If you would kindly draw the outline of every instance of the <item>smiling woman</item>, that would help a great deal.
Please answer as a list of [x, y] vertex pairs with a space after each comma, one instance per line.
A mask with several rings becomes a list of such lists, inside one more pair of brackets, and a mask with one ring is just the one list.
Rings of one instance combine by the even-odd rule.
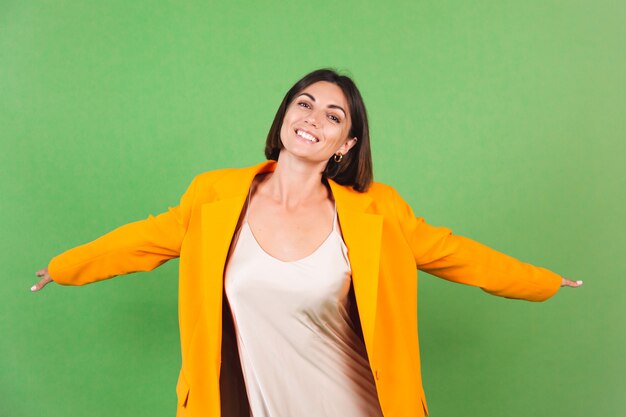
[[[328, 156], [324, 172], [324, 178], [331, 178], [341, 185], [348, 185], [359, 191], [365, 191], [373, 180], [373, 173], [368, 120], [364, 102], [358, 89], [352, 80], [331, 70], [317, 70], [306, 75], [287, 92], [277, 111], [266, 140], [265, 155], [267, 159], [277, 161], [281, 151], [285, 145], [282, 140], [290, 131], [297, 134], [296, 129], [301, 128], [304, 133], [315, 134], [307, 131], [307, 126], [316, 131], [324, 129], [324, 134], [340, 142], [345, 139], [344, 148], [337, 147]], [[318, 155], [327, 154], [329, 149], [324, 149]], [[332, 144], [325, 143], [325, 148]], [[311, 126], [311, 122], [315, 122], [315, 126]], [[333, 161], [328, 160], [332, 155]], [[352, 147], [356, 148], [348, 153]], [[332, 163], [338, 161], [342, 164]]]
[[288, 91], [278, 109], [266, 141], [266, 161], [252, 167], [204, 172], [194, 179], [177, 206], [162, 214], [120, 227], [99, 238], [55, 257], [38, 275], [43, 278], [31, 289], [36, 292], [52, 280], [63, 285], [81, 285], [133, 272], [151, 270], [170, 259], [180, 257], [179, 308], [182, 366], [177, 386], [177, 416], [291, 416], [310, 417], [423, 416], [428, 413], [422, 384], [417, 327], [417, 269], [451, 281], [479, 287], [488, 293], [502, 297], [542, 301], [554, 295], [562, 285], [581, 286], [541, 267], [527, 264], [467, 238], [453, 234], [449, 228], [432, 226], [419, 218], [392, 187], [373, 181], [367, 114], [360, 93], [350, 78], [324, 68], [306, 75]]

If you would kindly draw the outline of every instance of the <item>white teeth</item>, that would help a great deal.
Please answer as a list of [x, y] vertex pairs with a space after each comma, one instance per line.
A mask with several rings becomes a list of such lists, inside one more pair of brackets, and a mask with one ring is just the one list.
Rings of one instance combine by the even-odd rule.
[[301, 130], [297, 130], [297, 135], [311, 142], [317, 143], [319, 140], [310, 134]]

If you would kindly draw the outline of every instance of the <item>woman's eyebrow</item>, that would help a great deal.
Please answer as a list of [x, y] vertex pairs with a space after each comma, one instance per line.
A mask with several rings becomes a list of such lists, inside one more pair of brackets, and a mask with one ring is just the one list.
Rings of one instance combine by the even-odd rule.
[[[341, 106], [333, 104], [331, 104], [327, 106], [329, 107], [327, 108], [332, 108], [340, 110], [344, 113], [344, 117], [346, 117], [346, 112]], [[308, 97], [314, 102], [316, 102], [315, 98], [310, 94], [308, 93], [302, 93], [299, 95], [304, 95]]]

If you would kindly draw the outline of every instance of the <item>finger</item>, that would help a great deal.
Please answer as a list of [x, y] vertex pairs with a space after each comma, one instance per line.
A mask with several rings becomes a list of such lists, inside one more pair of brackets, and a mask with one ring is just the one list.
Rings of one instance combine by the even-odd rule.
[[563, 282], [562, 286], [566, 286], [575, 288], [580, 286], [583, 285], [583, 281], [582, 280], [574, 281], [563, 278]]
[[50, 279], [52, 278], [46, 277], [45, 277], [41, 279], [41, 280], [31, 287], [31, 292], [36, 292], [40, 290], [46, 285], [53, 280]]
[[40, 276], [38, 277], [44, 276], [46, 272], [46, 268], [44, 268], [36, 272], [36, 276]]

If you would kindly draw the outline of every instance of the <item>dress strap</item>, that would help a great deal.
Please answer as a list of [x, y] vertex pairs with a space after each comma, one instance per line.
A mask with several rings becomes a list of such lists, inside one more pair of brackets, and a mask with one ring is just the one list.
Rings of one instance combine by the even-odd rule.
[[333, 231], [337, 230], [338, 216], [337, 211], [336, 200], [334, 203], [334, 213], [333, 226], [332, 231]]
[[251, 193], [252, 186], [250, 186], [248, 193], [246, 207], [245, 215], [244, 216], [244, 223], [247, 223], [248, 219], [249, 209], [250, 209]]

